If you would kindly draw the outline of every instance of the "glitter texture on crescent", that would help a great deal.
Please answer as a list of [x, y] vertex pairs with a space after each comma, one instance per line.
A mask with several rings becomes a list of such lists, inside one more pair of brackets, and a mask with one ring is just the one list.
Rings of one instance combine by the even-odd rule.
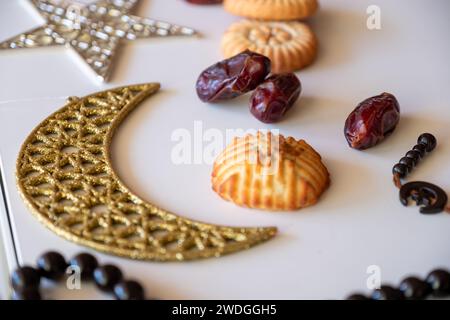
[[120, 180], [112, 168], [109, 151], [113, 133], [123, 119], [144, 99], [157, 92], [160, 86], [158, 82], [117, 88], [97, 93], [81, 98], [70, 98], [66, 105], [43, 121], [29, 136], [22, 146], [17, 162], [16, 175], [19, 191], [36, 217], [55, 233], [71, 241], [108, 253], [135, 259], [163, 261], [180, 261], [219, 256], [246, 249], [271, 238], [276, 234], [276, 228], [272, 227], [251, 228], [219, 226], [190, 220], [164, 210], [139, 198], [130, 191]]

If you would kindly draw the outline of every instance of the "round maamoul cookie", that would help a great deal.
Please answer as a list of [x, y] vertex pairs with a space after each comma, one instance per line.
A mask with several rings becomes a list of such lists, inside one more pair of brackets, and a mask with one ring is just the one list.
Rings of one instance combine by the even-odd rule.
[[232, 14], [249, 18], [267, 20], [296, 20], [306, 18], [314, 14], [317, 10], [319, 6], [317, 0], [224, 0], [224, 8]]
[[223, 36], [221, 46], [223, 54], [227, 58], [231, 57], [247, 49], [264, 55], [271, 59], [272, 63], [272, 71], [277, 73], [284, 72], [290, 72], [301, 69], [312, 63], [316, 56], [318, 46], [316, 37], [308, 25], [297, 21], [287, 22], [268, 22], [248, 20], [243, 20], [232, 24]]
[[296, 140], [295, 138], [258, 131], [255, 135], [250, 134], [240, 138], [236, 137], [215, 160], [212, 176], [212, 188], [219, 196], [240, 206], [273, 211], [294, 210], [310, 206], [316, 203], [323, 192], [328, 188], [330, 181], [328, 170], [322, 162], [321, 157], [314, 149], [303, 140]]

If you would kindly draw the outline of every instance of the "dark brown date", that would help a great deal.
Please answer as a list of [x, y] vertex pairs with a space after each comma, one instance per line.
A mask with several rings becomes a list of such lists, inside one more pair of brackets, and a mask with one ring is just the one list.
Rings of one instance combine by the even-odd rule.
[[196, 86], [197, 93], [200, 99], [204, 102], [213, 102], [230, 99], [234, 98], [252, 90], [263, 81], [270, 72], [270, 61], [267, 57], [247, 50], [235, 56], [212, 65], [201, 73], [197, 81]]
[[265, 123], [273, 123], [279, 121], [292, 106], [299, 97], [301, 92], [301, 83], [294, 73], [285, 73], [283, 74], [274, 74], [267, 78], [252, 94], [249, 105], [250, 111], [256, 118]]
[[348, 117], [345, 124], [345, 136], [350, 147], [361, 150], [374, 146], [383, 140], [389, 134], [395, 130], [400, 118], [400, 108], [397, 99], [391, 93], [384, 93], [367, 99], [360, 103], [352, 113]]

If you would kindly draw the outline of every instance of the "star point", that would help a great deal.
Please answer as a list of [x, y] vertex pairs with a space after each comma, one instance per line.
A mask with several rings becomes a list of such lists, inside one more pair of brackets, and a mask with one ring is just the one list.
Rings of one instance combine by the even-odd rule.
[[90, 68], [100, 80], [107, 81], [110, 73], [115, 52], [122, 41], [132, 41], [138, 39], [157, 37], [180, 36], [193, 36], [198, 33], [191, 28], [129, 14], [139, 0], [99, 0], [89, 4], [83, 5], [74, 2], [62, 1], [58, 2], [39, 0], [30, 0], [32, 4], [46, 21], [44, 25], [18, 35], [0, 43], [0, 49], [14, 49], [44, 47], [58, 45], [63, 45], [73, 50]]

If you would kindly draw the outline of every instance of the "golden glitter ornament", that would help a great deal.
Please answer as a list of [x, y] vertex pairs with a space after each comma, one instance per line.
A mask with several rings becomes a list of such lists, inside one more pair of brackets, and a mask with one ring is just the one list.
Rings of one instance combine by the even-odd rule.
[[131, 258], [163, 261], [186, 260], [218, 256], [242, 250], [269, 239], [275, 235], [276, 229], [272, 227], [258, 228], [224, 227], [190, 220], [166, 211], [141, 199], [130, 191], [120, 180], [113, 170], [109, 154], [111, 141], [115, 130], [123, 119], [143, 100], [158, 91], [160, 86], [157, 82], [118, 88], [97, 93], [81, 98], [70, 98], [66, 105], [43, 121], [30, 135], [22, 146], [17, 162], [17, 182], [21, 194], [37, 218], [53, 231], [66, 239], [109, 253]]

